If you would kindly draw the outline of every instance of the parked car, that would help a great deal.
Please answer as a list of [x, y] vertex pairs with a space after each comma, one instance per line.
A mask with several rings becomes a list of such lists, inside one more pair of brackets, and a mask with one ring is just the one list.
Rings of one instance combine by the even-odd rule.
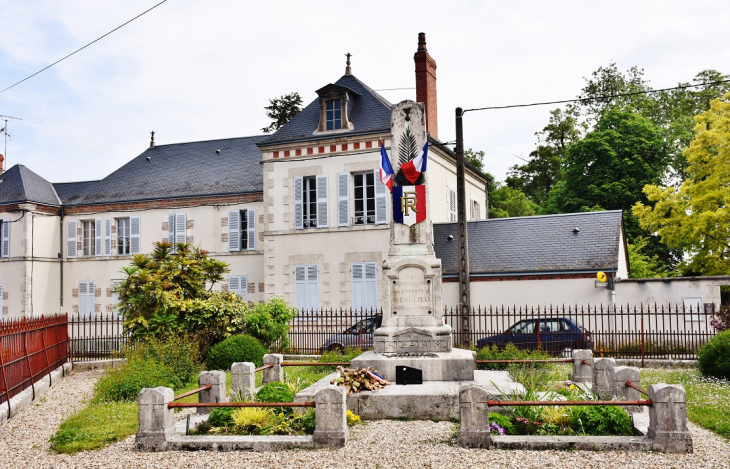
[[561, 351], [567, 349], [591, 349], [593, 345], [591, 338], [591, 333], [568, 318], [539, 318], [539, 327], [537, 327], [538, 319], [528, 319], [522, 320], [509, 327], [505, 332], [479, 339], [476, 344], [478, 348], [494, 345], [502, 347], [510, 343], [521, 349], [537, 349], [539, 344], [541, 349], [548, 351]]
[[346, 348], [352, 348], [371, 349], [373, 346], [373, 333], [376, 328], [380, 327], [382, 320], [382, 316], [378, 316], [370, 317], [360, 320], [340, 333], [335, 334], [327, 338], [320, 348], [320, 352], [328, 351], [343, 350]]

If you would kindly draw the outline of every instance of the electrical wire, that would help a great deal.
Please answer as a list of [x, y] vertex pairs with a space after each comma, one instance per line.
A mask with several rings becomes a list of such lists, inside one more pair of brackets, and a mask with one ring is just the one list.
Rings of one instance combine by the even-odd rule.
[[35, 76], [77, 53], [107, 36], [142, 16], [166, 2], [168, 0], [162, 0], [162, 1], [145, 11], [126, 22], [114, 29], [96, 39], [46, 67], [12, 85], [0, 91], [2, 93]]
[[520, 104], [501, 106], [493, 106], [467, 109], [462, 112], [462, 115], [467, 112], [474, 111], [516, 108], [569, 103], [580, 102], [582, 103], [591, 101], [604, 100], [621, 97], [639, 95], [667, 91], [683, 89], [720, 84], [725, 83], [729, 83], [730, 79], [724, 80], [702, 83], [691, 85], [680, 85], [675, 87], [652, 90], [648, 90], [639, 92], [625, 93], [618, 94], [576, 99], [545, 102], [541, 102], [525, 104]]

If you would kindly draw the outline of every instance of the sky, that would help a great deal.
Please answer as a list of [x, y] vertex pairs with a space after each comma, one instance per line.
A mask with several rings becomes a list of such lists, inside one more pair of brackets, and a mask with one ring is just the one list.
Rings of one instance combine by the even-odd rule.
[[[316, 98], [316, 90], [344, 75], [345, 53], [352, 53], [352, 73], [374, 90], [415, 87], [414, 58], [419, 32], [426, 32], [428, 51], [437, 63], [439, 139], [446, 142], [455, 140], [454, 108], [473, 108], [576, 98], [592, 71], [615, 61], [621, 71], [637, 65], [655, 89], [690, 81], [700, 70], [713, 69], [730, 74], [730, 9], [725, 1], [458, 1], [371, 1], [363, 2], [297, 1], [169, 0], [152, 11], [59, 64], [0, 95], [0, 114], [22, 118], [9, 121], [10, 140], [5, 152], [9, 166], [21, 163], [52, 182], [100, 179], [147, 149], [152, 129], [158, 144], [258, 135], [270, 123], [263, 109], [271, 99], [297, 90], [307, 104]], [[160, 0], [91, 1], [0, 0], [0, 90], [26, 77], [154, 6]], [[464, 120], [465, 147], [485, 151], [484, 168], [502, 181], [511, 166], [521, 163], [535, 147], [535, 132], [546, 126], [553, 105], [527, 108], [466, 113]], [[380, 92], [392, 103], [415, 98], [415, 89]]]

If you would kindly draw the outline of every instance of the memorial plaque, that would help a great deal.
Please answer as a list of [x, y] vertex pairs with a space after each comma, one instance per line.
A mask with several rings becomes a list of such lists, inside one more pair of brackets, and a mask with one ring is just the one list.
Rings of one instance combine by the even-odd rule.
[[399, 272], [398, 279], [393, 281], [392, 286], [392, 309], [396, 312], [398, 316], [414, 316], [431, 314], [432, 310], [432, 297], [431, 280], [426, 280], [423, 270], [417, 267], [406, 267]]

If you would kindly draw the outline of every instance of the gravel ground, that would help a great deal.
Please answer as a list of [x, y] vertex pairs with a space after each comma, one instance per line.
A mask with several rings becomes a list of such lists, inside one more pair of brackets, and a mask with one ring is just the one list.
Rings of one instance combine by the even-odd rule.
[[78, 453], [74, 455], [58, 455], [50, 452], [48, 440], [65, 417], [79, 409], [90, 395], [95, 382], [102, 375], [99, 371], [71, 375], [49, 391], [44, 402], [28, 408], [0, 429], [0, 466], [5, 468], [126, 468], [269, 467], [325, 468], [344, 467], [372, 468], [401, 467], [437, 468], [503, 467], [536, 468], [551, 467], [570, 468], [730, 468], [730, 446], [728, 442], [710, 432], [690, 424], [694, 442], [694, 455], [667, 455], [659, 453], [621, 452], [467, 450], [452, 445], [451, 439], [455, 426], [449, 422], [411, 421], [377, 421], [354, 427], [347, 448], [339, 450], [305, 450], [265, 453], [225, 453], [201, 452], [136, 453], [132, 451], [133, 437], [99, 451]]

